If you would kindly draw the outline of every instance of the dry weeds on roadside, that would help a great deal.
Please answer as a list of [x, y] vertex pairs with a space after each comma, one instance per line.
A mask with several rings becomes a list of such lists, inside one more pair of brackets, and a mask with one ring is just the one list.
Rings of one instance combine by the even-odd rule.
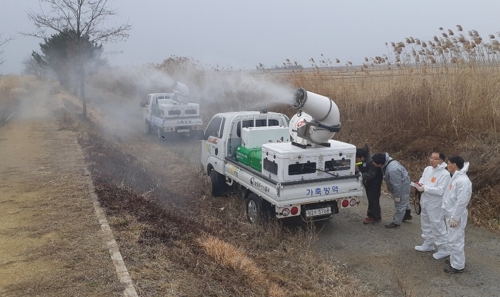
[[41, 82], [30, 76], [16, 76], [8, 75], [6, 76], [0, 76], [0, 123], [2, 124], [9, 117], [12, 112], [20, 103], [23, 98], [29, 94], [32, 94], [32, 91], [41, 86]]

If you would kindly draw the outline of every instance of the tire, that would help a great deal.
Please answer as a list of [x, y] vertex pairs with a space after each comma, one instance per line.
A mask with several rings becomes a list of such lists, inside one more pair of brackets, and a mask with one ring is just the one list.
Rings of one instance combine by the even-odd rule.
[[145, 130], [147, 135], [151, 135], [152, 133], [152, 128], [149, 122], [149, 121], [146, 120], [145, 123]]
[[250, 193], [245, 200], [246, 208], [246, 214], [248, 221], [252, 224], [260, 224], [271, 221], [270, 205], [265, 201], [264, 201], [254, 193]]
[[159, 139], [162, 140], [165, 138], [164, 134], [161, 128], [157, 128], [157, 134]]
[[219, 197], [224, 195], [226, 191], [226, 187], [225, 178], [224, 176], [213, 169], [210, 171], [211, 187], [211, 195], [214, 197]]

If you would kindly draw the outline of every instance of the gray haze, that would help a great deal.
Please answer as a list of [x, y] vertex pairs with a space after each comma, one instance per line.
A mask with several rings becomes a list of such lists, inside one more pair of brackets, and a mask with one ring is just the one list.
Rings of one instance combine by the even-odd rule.
[[[364, 62], [363, 58], [392, 53], [385, 43], [403, 41], [405, 37], [419, 38], [425, 41], [441, 34], [439, 27], [456, 31], [456, 25], [461, 25], [465, 32], [476, 29], [484, 40], [488, 40], [488, 34], [494, 34], [498, 39], [500, 2], [489, 0], [431, 0], [411, 1], [389, 0], [367, 0], [345, 1], [321, 0], [243, 0], [239, 1], [229, 0], [210, 1], [198, 0], [121, 0], [109, 1], [109, 6], [117, 10], [118, 16], [109, 19], [109, 25], [128, 23], [132, 26], [129, 39], [124, 42], [113, 44], [104, 44], [105, 51], [123, 53], [106, 55], [112, 66], [131, 66], [149, 63], [159, 63], [172, 56], [190, 57], [208, 68], [229, 69], [254, 69], [260, 62], [267, 67], [282, 66], [286, 59], [307, 67], [311, 65], [310, 57], [317, 62], [322, 59], [329, 59], [336, 65], [344, 65], [348, 61], [358, 65]], [[0, 33], [3, 39], [13, 37], [16, 39], [4, 45], [2, 58], [6, 61], [0, 66], [0, 74], [19, 73], [23, 70], [22, 61], [30, 56], [33, 50], [39, 51], [39, 44], [42, 40], [22, 36], [18, 32], [35, 32], [34, 25], [27, 19], [27, 11], [41, 12], [38, 0], [0, 0]], [[341, 63], [335, 64], [337, 57]]]

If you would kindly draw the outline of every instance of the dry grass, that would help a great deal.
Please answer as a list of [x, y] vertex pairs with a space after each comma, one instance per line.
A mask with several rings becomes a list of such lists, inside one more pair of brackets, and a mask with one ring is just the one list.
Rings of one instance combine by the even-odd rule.
[[214, 258], [216, 262], [221, 264], [234, 270], [238, 273], [241, 273], [252, 280], [253, 285], [259, 286], [267, 289], [267, 296], [276, 297], [289, 296], [291, 292], [288, 292], [283, 288], [276, 284], [269, 281], [266, 274], [265, 274], [259, 269], [258, 265], [247, 256], [245, 255], [245, 251], [219, 239], [212, 237], [208, 237], [204, 238], [200, 238], [198, 242], [204, 249], [207, 254]]
[[33, 76], [18, 76], [8, 75], [6, 76], [0, 76], [0, 125], [14, 112], [17, 107], [27, 96], [31, 96], [35, 93], [48, 93], [48, 88], [51, 88], [51, 85], [41, 82]]
[[16, 76], [0, 76], [0, 123], [3, 124], [5, 120], [9, 117], [15, 108], [20, 102], [21, 99], [27, 92], [21, 88], [22, 79]]
[[43, 83], [38, 80], [33, 76], [16, 76], [9, 75], [5, 76], [0, 76], [0, 99], [2, 104], [6, 103], [6, 102], [19, 100], [28, 95], [39, 88], [45, 88]]

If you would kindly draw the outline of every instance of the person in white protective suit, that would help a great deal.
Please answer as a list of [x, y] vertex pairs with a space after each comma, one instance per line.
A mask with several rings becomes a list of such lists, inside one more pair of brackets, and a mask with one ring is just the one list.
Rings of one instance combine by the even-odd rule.
[[465, 237], [465, 228], [467, 223], [468, 215], [467, 207], [471, 198], [472, 190], [472, 184], [466, 173], [469, 167], [469, 163], [464, 161], [462, 157], [458, 156], [453, 156], [448, 159], [448, 170], [452, 176], [443, 196], [443, 202], [442, 206], [446, 223], [448, 227], [447, 240], [447, 246], [450, 257], [449, 264], [451, 265], [443, 270], [448, 273], [460, 273], [464, 271], [465, 265], [465, 255], [464, 251]]
[[396, 228], [400, 226], [402, 222], [411, 219], [411, 210], [409, 205], [410, 191], [411, 188], [410, 179], [407, 171], [402, 164], [390, 157], [388, 153], [378, 153], [372, 156], [372, 161], [375, 167], [381, 168], [383, 174], [383, 178], [386, 183], [387, 188], [394, 198], [394, 203], [395, 211], [392, 222], [384, 226], [387, 228]]
[[419, 246], [415, 246], [415, 250], [422, 252], [427, 252], [434, 251], [436, 245], [438, 252], [434, 254], [438, 257], [445, 257], [449, 254], [447, 249], [446, 240], [446, 236], [447, 232], [445, 223], [443, 217], [442, 203], [445, 190], [451, 178], [450, 173], [446, 170], [445, 155], [439, 152], [432, 152], [430, 159], [430, 165], [425, 168], [419, 181], [416, 189], [422, 193], [420, 200], [421, 210], [421, 222], [422, 236], [424, 240], [423, 244]]

